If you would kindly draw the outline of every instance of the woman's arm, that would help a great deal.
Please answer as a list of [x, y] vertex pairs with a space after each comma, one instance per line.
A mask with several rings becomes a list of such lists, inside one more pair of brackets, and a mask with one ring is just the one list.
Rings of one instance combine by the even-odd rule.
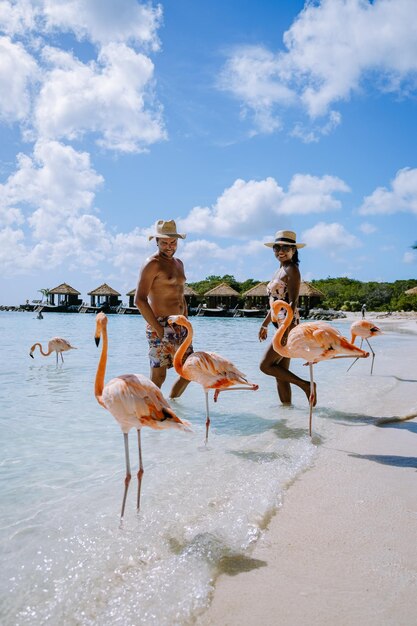
[[268, 326], [271, 320], [271, 311], [269, 310], [266, 316], [263, 321], [258, 334], [259, 341], [263, 341], [266, 340], [268, 331]]

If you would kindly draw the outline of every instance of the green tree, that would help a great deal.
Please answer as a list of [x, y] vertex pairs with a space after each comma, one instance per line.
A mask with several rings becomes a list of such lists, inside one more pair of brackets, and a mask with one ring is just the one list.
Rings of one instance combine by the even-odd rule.
[[50, 289], [46, 288], [45, 288], [38, 290], [42, 295], [42, 303], [44, 298], [48, 301], [48, 298], [50, 293]]

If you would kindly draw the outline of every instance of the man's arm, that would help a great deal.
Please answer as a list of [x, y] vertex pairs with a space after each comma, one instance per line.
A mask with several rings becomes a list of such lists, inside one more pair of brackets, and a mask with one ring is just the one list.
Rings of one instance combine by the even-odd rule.
[[158, 272], [158, 265], [156, 260], [151, 259], [146, 262], [141, 271], [139, 276], [138, 283], [135, 295], [135, 304], [144, 318], [154, 329], [160, 339], [163, 339], [164, 335], [164, 328], [158, 321], [148, 302], [148, 296], [153, 282]]

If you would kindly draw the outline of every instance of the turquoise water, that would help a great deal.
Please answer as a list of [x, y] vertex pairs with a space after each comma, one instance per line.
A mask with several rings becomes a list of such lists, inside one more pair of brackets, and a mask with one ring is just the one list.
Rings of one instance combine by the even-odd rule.
[[[218, 572], [250, 567], [250, 550], [296, 477], [311, 465], [322, 444], [343, 423], [362, 426], [372, 417], [410, 411], [414, 388], [417, 336], [389, 332], [372, 342], [377, 353], [373, 377], [369, 377], [370, 363], [361, 361], [347, 374], [348, 360], [318, 364], [315, 369], [319, 398], [313, 421], [315, 436], [311, 442], [307, 432], [308, 411], [305, 396], [295, 389], [292, 408], [279, 407], [274, 381], [258, 372], [258, 363], [265, 348], [256, 338], [260, 320], [193, 318], [195, 349], [213, 350], [229, 358], [260, 387], [258, 392], [240, 391], [221, 394], [217, 405], [210, 400], [212, 422], [208, 448], [204, 447], [205, 402], [201, 387], [193, 383], [173, 406], [179, 416], [192, 422], [194, 433], [142, 430], [144, 470], [140, 516], [135, 515], [137, 456], [135, 432], [130, 435], [132, 478], [123, 528], [118, 525], [124, 478], [123, 436], [113, 417], [96, 403], [92, 389], [100, 351], [94, 343], [94, 316], [86, 315], [47, 314], [39, 321], [30, 313], [0, 313], [0, 337], [2, 508], [0, 531], [3, 564], [1, 622], [6, 625], [51, 624], [77, 625], [134, 624], [170, 625], [190, 623], [207, 607]], [[143, 318], [110, 315], [108, 327], [110, 347], [106, 380], [123, 373], [149, 373]], [[29, 358], [29, 348], [36, 340], [45, 344], [54, 336], [63, 336], [79, 349], [64, 354], [65, 364], [56, 366], [54, 354], [45, 359], [36, 351], [34, 360]], [[309, 372], [300, 361], [293, 361], [293, 370], [306, 378]], [[163, 389], [167, 396], [175, 375], [171, 370]], [[348, 335], [347, 323], [337, 325]]]

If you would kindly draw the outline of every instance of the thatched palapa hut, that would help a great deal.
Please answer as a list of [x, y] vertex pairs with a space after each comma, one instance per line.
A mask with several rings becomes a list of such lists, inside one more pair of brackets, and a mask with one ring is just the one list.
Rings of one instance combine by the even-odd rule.
[[[269, 300], [267, 292], [267, 282], [261, 282], [242, 294], [245, 304], [245, 309], [255, 309], [257, 308], [265, 310], [269, 309]], [[302, 310], [303, 314], [307, 316], [310, 309], [316, 306], [325, 298], [325, 294], [320, 291], [307, 282], [302, 280], [300, 285], [299, 300], [299, 306]]]
[[88, 293], [91, 299], [91, 307], [118, 307], [121, 303], [120, 298], [121, 294], [109, 286], [105, 283]]
[[261, 282], [259, 283], [243, 293], [242, 296], [244, 299], [244, 304], [245, 308], [250, 309], [260, 308], [261, 309], [267, 309], [269, 305], [269, 301], [266, 288], [267, 284], [266, 282]]
[[[50, 290], [48, 294], [48, 302], [50, 305], [65, 306], [67, 307], [72, 306], [77, 307], [82, 304], [82, 300], [78, 297], [81, 293], [66, 283], [63, 283], [58, 286]], [[55, 296], [57, 296], [57, 301], [55, 304]]]
[[325, 294], [318, 289], [314, 287], [309, 283], [305, 281], [301, 281], [300, 287], [299, 298], [299, 305], [303, 310], [304, 316], [307, 316], [311, 308], [315, 307], [325, 298]]
[[128, 301], [128, 305], [131, 309], [132, 308], [135, 306], [134, 300], [136, 291], [136, 287], [135, 289], [133, 289], [127, 293], [126, 292], [126, 296], [130, 299]]
[[190, 287], [187, 285], [184, 286], [184, 296], [187, 303], [187, 306], [190, 312], [191, 307], [192, 308], [193, 308], [197, 307], [199, 294]]
[[204, 296], [207, 300], [208, 308], [217, 309], [215, 308], [231, 309], [235, 308], [241, 296], [239, 292], [238, 292], [226, 283], [222, 283], [217, 286], [204, 293]]

